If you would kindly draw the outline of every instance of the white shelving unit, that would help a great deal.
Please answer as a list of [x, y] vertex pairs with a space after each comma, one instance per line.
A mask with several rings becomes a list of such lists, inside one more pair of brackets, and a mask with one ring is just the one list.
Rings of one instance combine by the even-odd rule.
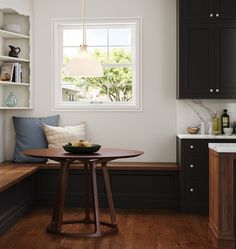
[[[32, 86], [31, 77], [32, 79], [31, 60], [30, 56], [31, 52], [30, 49], [32, 48], [31, 44], [30, 27], [30, 16], [26, 14], [19, 13], [15, 10], [8, 8], [0, 8], [0, 72], [3, 63], [19, 63], [22, 69], [22, 73], [21, 82], [0, 81], [0, 109], [32, 109]], [[6, 99], [10, 92], [14, 94], [17, 100], [17, 105], [14, 107], [8, 107], [6, 104]], [[8, 55], [10, 50], [9, 45], [20, 48], [21, 50], [17, 57], [11, 57]], [[20, 32], [14, 32], [11, 30], [6, 30], [8, 26], [14, 24], [20, 25]]]

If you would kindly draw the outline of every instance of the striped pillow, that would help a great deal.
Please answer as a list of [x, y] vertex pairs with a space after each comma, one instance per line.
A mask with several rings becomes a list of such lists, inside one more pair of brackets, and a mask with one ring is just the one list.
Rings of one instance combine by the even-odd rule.
[[69, 142], [74, 142], [80, 140], [85, 140], [86, 138], [86, 133], [85, 122], [83, 122], [76, 126], [72, 126], [58, 127], [51, 126], [44, 124], [44, 129], [45, 133], [48, 143], [48, 148], [59, 148]]

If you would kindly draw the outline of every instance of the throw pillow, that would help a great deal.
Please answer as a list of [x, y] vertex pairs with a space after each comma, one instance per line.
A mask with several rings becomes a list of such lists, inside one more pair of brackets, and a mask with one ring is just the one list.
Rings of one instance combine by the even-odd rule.
[[14, 158], [13, 160], [16, 162], [42, 162], [46, 160], [42, 158], [38, 158], [30, 157], [26, 156], [21, 153], [24, 150], [36, 148], [47, 148], [48, 146], [47, 140], [45, 134], [43, 127], [43, 124], [47, 124], [53, 126], [58, 126], [59, 116], [60, 115], [56, 115], [54, 116], [37, 118], [33, 117], [13, 117], [13, 120], [16, 136], [15, 135], [16, 141], [16, 145], [15, 149]]
[[86, 139], [86, 135], [85, 122], [82, 122], [82, 123], [76, 126], [75, 126], [55, 127], [44, 124], [44, 129], [47, 139], [49, 148], [59, 148], [63, 145], [69, 142], [72, 142], [83, 139], [82, 140]]

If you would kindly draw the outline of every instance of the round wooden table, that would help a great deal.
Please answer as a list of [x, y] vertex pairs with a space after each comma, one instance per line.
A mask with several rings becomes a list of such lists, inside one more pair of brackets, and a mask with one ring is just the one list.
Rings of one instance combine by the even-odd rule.
[[[57, 149], [32, 149], [23, 151], [23, 154], [28, 156], [46, 158], [60, 162], [59, 182], [57, 192], [56, 203], [53, 212], [51, 223], [46, 230], [54, 234], [71, 237], [99, 237], [116, 233], [118, 230], [112, 194], [107, 166], [107, 162], [120, 158], [126, 158], [135, 157], [143, 154], [142, 151], [123, 149], [101, 148], [97, 153], [87, 154], [73, 154], [65, 152], [63, 148]], [[85, 200], [84, 204], [85, 212], [85, 218], [82, 220], [71, 220], [63, 221], [63, 213], [69, 173], [70, 166], [75, 160], [83, 163], [84, 167], [84, 175], [85, 179], [84, 194]], [[96, 168], [97, 164], [101, 164], [102, 174], [103, 175], [109, 210], [111, 219], [111, 223], [104, 222], [100, 220], [100, 215], [98, 194]], [[61, 226], [64, 224], [74, 224], [77, 223], [94, 224], [95, 230], [91, 233], [74, 233], [63, 231]], [[94, 219], [90, 219], [89, 208], [89, 168], [91, 173], [94, 215]], [[108, 231], [102, 231], [101, 226], [105, 226], [109, 227]]]

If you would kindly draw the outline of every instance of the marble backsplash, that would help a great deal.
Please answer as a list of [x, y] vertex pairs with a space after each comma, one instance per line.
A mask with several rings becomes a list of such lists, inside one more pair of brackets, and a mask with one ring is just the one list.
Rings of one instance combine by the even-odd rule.
[[200, 122], [204, 121], [206, 123], [206, 127], [209, 121], [211, 121], [212, 115], [215, 110], [220, 117], [224, 109], [227, 109], [230, 117], [230, 123], [232, 127], [236, 127], [236, 100], [217, 100], [213, 99], [215, 100], [177, 100], [177, 133], [180, 134], [187, 133], [186, 128], [190, 126], [196, 126], [201, 123]]

